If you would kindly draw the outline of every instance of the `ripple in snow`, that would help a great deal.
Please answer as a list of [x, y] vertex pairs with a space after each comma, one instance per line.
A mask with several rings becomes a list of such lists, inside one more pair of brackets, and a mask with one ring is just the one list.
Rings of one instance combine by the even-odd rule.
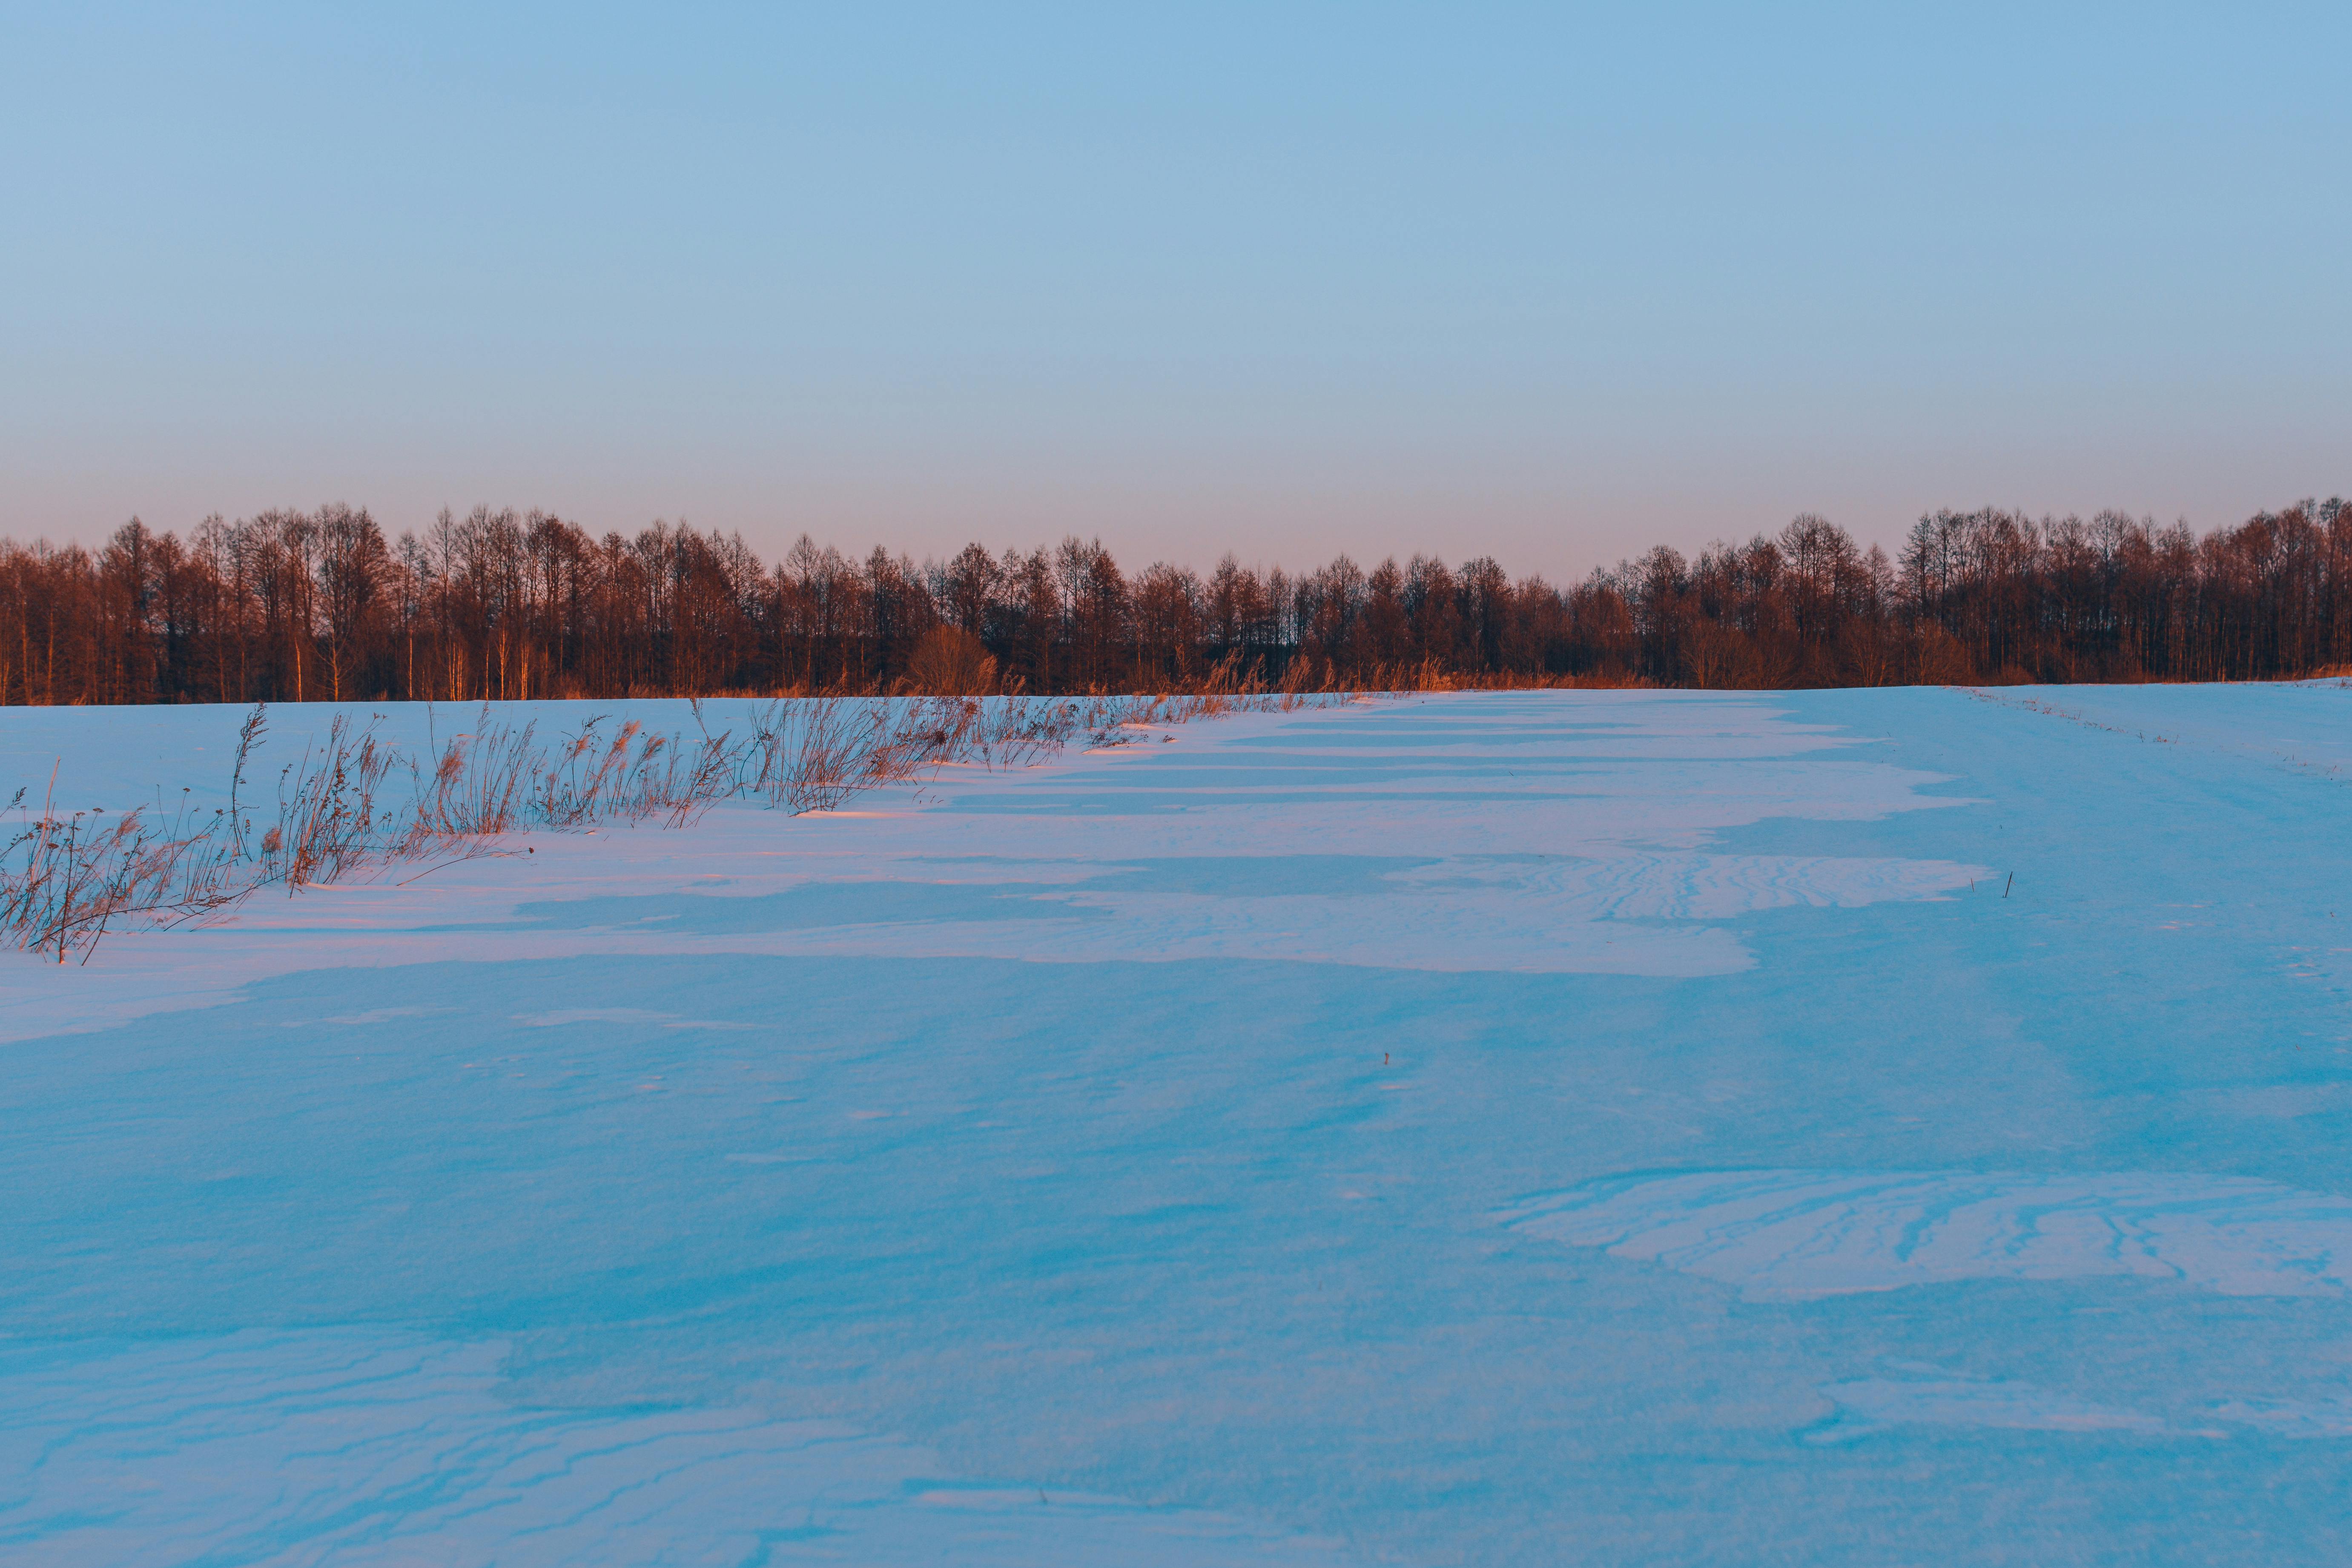
[[2352, 1296], [2352, 1200], [2252, 1178], [2168, 1173], [2064, 1173], [1753, 1170], [1613, 1176], [1524, 1201], [1501, 1216], [1527, 1233], [1725, 1281], [1757, 1298], [1815, 1297], [1974, 1279], [2055, 1280], [2121, 1276], [2168, 1279], [2234, 1296]]
[[23, 1345], [0, 1354], [0, 1542], [10, 1563], [514, 1564], [856, 1563], [1271, 1564], [1338, 1561], [1322, 1542], [1228, 1516], [1025, 1485], [988, 1489], [942, 1476], [929, 1451], [823, 1422], [782, 1420], [742, 1409], [526, 1410], [499, 1399], [501, 1345], [441, 1342], [394, 1331], [331, 1329], [93, 1347]]
[[1804, 1435], [1804, 1441], [1817, 1446], [1852, 1442], [1888, 1426], [1916, 1425], [1971, 1428], [2148, 1436], [2168, 1435], [2173, 1429], [2155, 1415], [2087, 1402], [2025, 1383], [1956, 1378], [1920, 1380], [1878, 1377], [1826, 1384], [1820, 1392], [1839, 1407], [1835, 1418]]

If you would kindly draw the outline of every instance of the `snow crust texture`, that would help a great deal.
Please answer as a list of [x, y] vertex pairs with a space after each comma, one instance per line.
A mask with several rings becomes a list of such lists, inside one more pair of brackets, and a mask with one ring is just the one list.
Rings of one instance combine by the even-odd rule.
[[1720, 1279], [1754, 1297], [1807, 1297], [1980, 1279], [2071, 1279], [2111, 1276], [2171, 1280], [2228, 1295], [2344, 1297], [2352, 1287], [2352, 1200], [2252, 1179], [2153, 1173], [2070, 1174], [1755, 1171], [1612, 1179], [1520, 1208], [1509, 1218], [1530, 1233]]
[[[804, 818], [729, 805], [691, 828], [537, 837], [485, 858], [249, 905], [216, 928], [110, 936], [86, 968], [0, 960], [0, 1561], [39, 1564], [2338, 1563], [2352, 1425], [2352, 690], [2313, 686], [2115, 690], [1463, 695], [1193, 725], [1017, 773], [960, 769]], [[219, 791], [237, 713], [126, 710], [0, 713], [0, 784], [49, 779], [75, 809]], [[290, 755], [331, 710], [284, 709], [269, 743]], [[454, 720], [403, 709], [382, 721], [396, 741]]]

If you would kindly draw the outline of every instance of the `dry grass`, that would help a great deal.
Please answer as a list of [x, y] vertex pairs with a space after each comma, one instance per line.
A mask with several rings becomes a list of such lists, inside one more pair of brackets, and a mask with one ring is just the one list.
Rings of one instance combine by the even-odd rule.
[[[78, 949], [86, 955], [112, 924], [133, 919], [154, 926], [169, 926], [204, 918], [233, 905], [245, 895], [233, 840], [220, 829], [225, 815], [193, 826], [181, 815], [167, 824], [151, 820], [142, 807], [117, 815], [110, 824], [101, 810], [55, 816], [45, 800], [43, 809], [0, 850], [0, 932], [26, 950], [63, 957]], [[20, 812], [26, 792], [19, 790], [8, 808]]]
[[[1298, 684], [1171, 696], [834, 698], [777, 699], [754, 710], [748, 740], [708, 731], [699, 701], [692, 705], [698, 736], [656, 734], [630, 721], [607, 732], [601, 716], [551, 746], [537, 742], [534, 725], [497, 725], [485, 706], [473, 730], [410, 759], [338, 715], [326, 738], [280, 772], [274, 818], [257, 833], [245, 802], [247, 762], [266, 731], [266, 710], [257, 705], [241, 726], [228, 809], [201, 819], [133, 810], [105, 823], [102, 811], [57, 816], [47, 796], [36, 816], [20, 790], [7, 809], [23, 826], [0, 851], [0, 941], [58, 960], [87, 956], [110, 929], [169, 927], [223, 916], [265, 887], [295, 891], [404, 864], [463, 858], [519, 830], [576, 830], [613, 821], [686, 826], [720, 800], [747, 797], [794, 815], [836, 809], [856, 794], [967, 764], [994, 770], [1036, 765], [1080, 741], [1090, 750], [1132, 743], [1153, 729], [1238, 711], [1286, 711], [1352, 700], [1350, 694], [1317, 691], [1305, 678]], [[404, 768], [411, 787], [387, 792], [387, 781]]]

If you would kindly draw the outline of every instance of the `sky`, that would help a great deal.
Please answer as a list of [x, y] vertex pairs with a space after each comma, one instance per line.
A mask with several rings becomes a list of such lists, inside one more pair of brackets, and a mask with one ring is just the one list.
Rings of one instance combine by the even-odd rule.
[[598, 532], [683, 518], [776, 552], [798, 535], [923, 554], [1097, 535], [1124, 561], [1305, 563], [1424, 551], [1569, 577], [1649, 546], [1744, 538], [1810, 510], [1889, 544], [1929, 508], [2118, 509], [2210, 527], [2352, 482], [2352, 6], [2334, 5], [1215, 5], [457, 6], [0, 5], [0, 535], [96, 542], [133, 513], [157, 528], [337, 500], [369, 506], [392, 532], [479, 502], [551, 510]]

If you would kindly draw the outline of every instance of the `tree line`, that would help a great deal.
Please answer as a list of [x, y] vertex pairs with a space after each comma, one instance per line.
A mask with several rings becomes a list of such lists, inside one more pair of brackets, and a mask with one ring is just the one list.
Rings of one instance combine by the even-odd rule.
[[1344, 555], [1314, 571], [1256, 570], [1228, 555], [1206, 574], [1163, 563], [1125, 571], [1097, 541], [996, 552], [980, 544], [922, 563], [879, 548], [857, 561], [804, 537], [771, 564], [734, 535], [664, 523], [600, 538], [557, 516], [481, 508], [391, 542], [367, 510], [341, 505], [205, 521], [183, 538], [131, 520], [98, 550], [0, 540], [0, 704], [521, 699], [912, 690], [1071, 692], [1565, 684], [1767, 688], [1895, 684], [2239, 679], [2302, 677], [2352, 667], [2352, 505], [2307, 501], [2203, 534], [2115, 512], [2053, 520], [1993, 510], [1923, 516], [1893, 557], [1817, 516], [1689, 558], [1663, 546], [1563, 588], [1481, 557], [1453, 566], [1425, 554], [1362, 568]]

